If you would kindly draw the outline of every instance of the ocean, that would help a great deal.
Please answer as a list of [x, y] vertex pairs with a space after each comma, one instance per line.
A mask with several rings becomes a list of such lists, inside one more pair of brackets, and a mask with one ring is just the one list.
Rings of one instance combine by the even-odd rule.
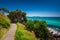
[[28, 20], [39, 20], [43, 21], [41, 20], [46, 21], [48, 27], [57, 28], [55, 29], [60, 29], [60, 17], [27, 17]]

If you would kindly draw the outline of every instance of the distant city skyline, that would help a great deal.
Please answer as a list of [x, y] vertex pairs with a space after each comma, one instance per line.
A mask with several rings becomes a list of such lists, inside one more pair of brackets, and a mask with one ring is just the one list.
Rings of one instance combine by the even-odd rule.
[[11, 11], [14, 10], [19, 9], [27, 13], [27, 16], [34, 16], [47, 17], [60, 17], [60, 0], [0, 0], [0, 8], [6, 8]]

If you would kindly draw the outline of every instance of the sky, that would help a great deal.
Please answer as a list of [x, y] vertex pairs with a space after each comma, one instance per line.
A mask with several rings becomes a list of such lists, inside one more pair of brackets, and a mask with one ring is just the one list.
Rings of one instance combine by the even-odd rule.
[[27, 13], [27, 16], [34, 16], [47, 17], [60, 17], [60, 0], [0, 0], [0, 8], [6, 8], [11, 11], [14, 10], [18, 9], [23, 11]]

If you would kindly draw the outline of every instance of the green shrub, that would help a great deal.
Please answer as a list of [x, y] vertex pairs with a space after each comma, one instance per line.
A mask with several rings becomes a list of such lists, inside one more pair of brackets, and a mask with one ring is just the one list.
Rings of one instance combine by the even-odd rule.
[[30, 31], [33, 31], [34, 24], [32, 20], [29, 20], [26, 24], [26, 29]]
[[0, 40], [2, 37], [7, 31], [10, 26], [10, 21], [8, 17], [1, 13], [0, 14]]
[[9, 17], [10, 18], [12, 23], [16, 23], [19, 22], [24, 24], [27, 20], [26, 15], [26, 13], [21, 11], [22, 10], [18, 10], [17, 8], [17, 10], [9, 12], [8, 18]]
[[47, 29], [47, 25], [45, 21], [41, 21], [37, 20], [33, 21], [32, 20], [28, 20], [28, 22], [26, 24], [26, 29], [28, 29], [30, 31], [34, 31], [36, 37], [39, 38], [41, 39], [39, 40], [44, 40], [42, 39], [47, 40], [48, 40], [49, 36], [49, 30]]
[[25, 27], [24, 25], [17, 23], [17, 28], [15, 36], [15, 40], [36, 40], [35, 36], [32, 36], [34, 35], [30, 32], [26, 30], [25, 30], [24, 26]]
[[1, 13], [0, 14], [0, 26], [1, 24], [3, 28], [8, 28], [10, 25], [10, 21], [8, 17]]

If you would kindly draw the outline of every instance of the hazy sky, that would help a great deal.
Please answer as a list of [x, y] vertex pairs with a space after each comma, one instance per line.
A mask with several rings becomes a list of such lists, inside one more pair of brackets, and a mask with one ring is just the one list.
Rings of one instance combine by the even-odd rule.
[[52, 16], [54, 17], [58, 16], [56, 17], [60, 16], [60, 1], [58, 0], [0, 0], [0, 7], [2, 8], [3, 7], [9, 9], [11, 11], [12, 10], [19, 9], [27, 13], [27, 16], [45, 16], [47, 17], [50, 16], [48, 17]]

